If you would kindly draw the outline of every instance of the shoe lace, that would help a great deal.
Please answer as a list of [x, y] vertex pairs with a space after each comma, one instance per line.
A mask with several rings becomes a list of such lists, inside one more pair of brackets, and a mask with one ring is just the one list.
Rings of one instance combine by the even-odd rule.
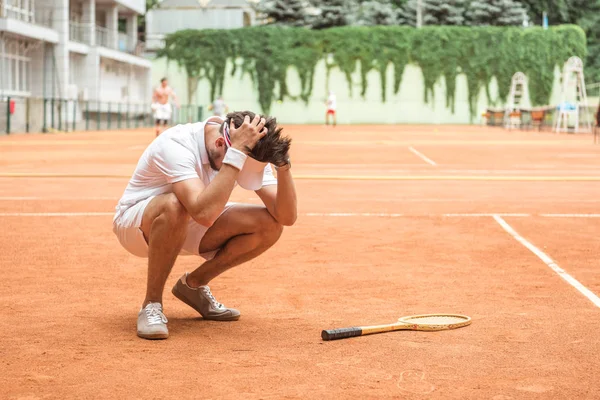
[[150, 303], [145, 307], [145, 311], [149, 325], [151, 325], [163, 323], [167, 323], [168, 321], [162, 311], [162, 306], [158, 303]]
[[204, 293], [212, 305], [214, 307], [218, 309], [224, 308], [223, 304], [219, 303], [212, 294], [209, 287], [208, 286], [204, 286], [202, 289]]

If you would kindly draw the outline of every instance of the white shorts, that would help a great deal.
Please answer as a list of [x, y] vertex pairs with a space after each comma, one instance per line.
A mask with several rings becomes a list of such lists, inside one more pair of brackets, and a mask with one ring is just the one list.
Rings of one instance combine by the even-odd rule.
[[[146, 258], [148, 257], [148, 246], [141, 228], [142, 218], [146, 207], [154, 197], [151, 197], [140, 202], [121, 212], [116, 214], [113, 223], [113, 231], [117, 237], [121, 245], [130, 253], [136, 256]], [[207, 260], [213, 259], [219, 249], [209, 252], [203, 253], [199, 253], [199, 245], [208, 228], [199, 224], [191, 218], [189, 219], [187, 236], [179, 255], [195, 255], [200, 256]], [[228, 202], [225, 207], [221, 215], [237, 203], [232, 202]]]
[[171, 118], [172, 112], [172, 108], [170, 103], [162, 104], [158, 103], [154, 103], [153, 105], [152, 103], [152, 108], [154, 111], [154, 119], [157, 120], [170, 120]]

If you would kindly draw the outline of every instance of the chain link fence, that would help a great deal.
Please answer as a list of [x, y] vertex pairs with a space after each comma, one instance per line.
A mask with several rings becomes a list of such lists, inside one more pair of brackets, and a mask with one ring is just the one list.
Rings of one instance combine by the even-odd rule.
[[[153, 126], [155, 122], [153, 116], [150, 104], [86, 101], [46, 98], [20, 97], [5, 97], [0, 99], [0, 134], [63, 132], [68, 132], [94, 130], [110, 130], [129, 129]], [[203, 107], [195, 105], [183, 105], [179, 108], [173, 107], [171, 125], [201, 121], [203, 114]]]

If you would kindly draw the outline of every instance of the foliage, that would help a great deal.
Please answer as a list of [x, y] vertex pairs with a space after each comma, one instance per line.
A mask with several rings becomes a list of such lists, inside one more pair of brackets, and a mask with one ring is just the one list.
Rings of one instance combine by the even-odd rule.
[[309, 5], [308, 1], [304, 0], [262, 0], [257, 5], [256, 10], [264, 15], [269, 23], [274, 24], [279, 24], [298, 27], [307, 25], [307, 15], [306, 11]]
[[[469, 95], [470, 111], [474, 116], [476, 100], [481, 88], [486, 88], [489, 101], [506, 101], [512, 75], [520, 70], [529, 77], [529, 91], [533, 105], [548, 104], [554, 79], [555, 66], [561, 67], [570, 56], [586, 57], [586, 42], [584, 32], [577, 26], [564, 25], [550, 28], [478, 27], [427, 26], [421, 29], [400, 26], [342, 27], [320, 30], [268, 26], [229, 30], [189, 30], [176, 32], [167, 37], [166, 46], [158, 55], [175, 61], [186, 70], [189, 76], [210, 81], [212, 98], [222, 90], [227, 60], [234, 61], [235, 66], [232, 75], [241, 67], [241, 72], [250, 74], [257, 88], [261, 110], [267, 114], [276, 95], [278, 99], [293, 98], [287, 90], [287, 72], [290, 67], [296, 69], [301, 79], [302, 89], [299, 97], [307, 103], [311, 95], [316, 64], [331, 53], [335, 65], [346, 77], [351, 90], [352, 76], [358, 64], [361, 78], [361, 95], [365, 95], [368, 83], [367, 73], [372, 70], [379, 72], [381, 79], [381, 95], [384, 102], [387, 85], [386, 72], [391, 63], [394, 70], [393, 92], [398, 93], [404, 69], [409, 62], [421, 67], [425, 85], [424, 101], [430, 100], [435, 83], [444, 77], [447, 106], [453, 110], [457, 74], [466, 74]], [[490, 99], [488, 85], [495, 76], [499, 86], [499, 99]]]
[[523, 4], [527, 7], [532, 22], [538, 25], [542, 25], [542, 18], [544, 10], [547, 14], [549, 25], [562, 24], [577, 24], [585, 31], [588, 43], [588, 56], [585, 62], [585, 68], [586, 82], [600, 82], [600, 0], [521, 0]]
[[341, 26], [351, 25], [354, 17], [355, 18], [358, 8], [358, 0], [312, 0], [311, 3], [319, 12], [311, 18], [311, 27], [314, 29], [322, 29]]
[[[464, 21], [464, 15], [468, 4], [467, 0], [422, 0], [422, 5], [423, 25], [463, 25]], [[399, 18], [400, 24], [414, 26], [416, 26], [417, 0], [410, 0], [404, 4], [399, 13]]]
[[487, 26], [517, 26], [522, 25], [527, 13], [525, 9], [520, 2], [513, 0], [477, 0], [471, 2], [466, 13], [467, 22], [466, 25]]
[[363, 1], [358, 8], [358, 10], [353, 22], [353, 25], [364, 26], [391, 25], [396, 25], [398, 21], [397, 17], [397, 13], [393, 5], [388, 1], [368, 0], [370, 1]]

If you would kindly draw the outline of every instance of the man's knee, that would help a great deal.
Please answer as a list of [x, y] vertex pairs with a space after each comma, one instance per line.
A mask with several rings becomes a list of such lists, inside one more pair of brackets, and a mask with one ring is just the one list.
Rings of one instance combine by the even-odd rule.
[[265, 208], [258, 222], [259, 227], [260, 231], [265, 237], [269, 242], [275, 243], [280, 237], [283, 231], [283, 225], [278, 222], [268, 211], [266, 208]]
[[189, 215], [187, 211], [183, 205], [178, 199], [175, 194], [169, 193], [164, 201], [161, 214], [168, 220], [170, 224], [178, 226], [186, 225], [189, 219]]

